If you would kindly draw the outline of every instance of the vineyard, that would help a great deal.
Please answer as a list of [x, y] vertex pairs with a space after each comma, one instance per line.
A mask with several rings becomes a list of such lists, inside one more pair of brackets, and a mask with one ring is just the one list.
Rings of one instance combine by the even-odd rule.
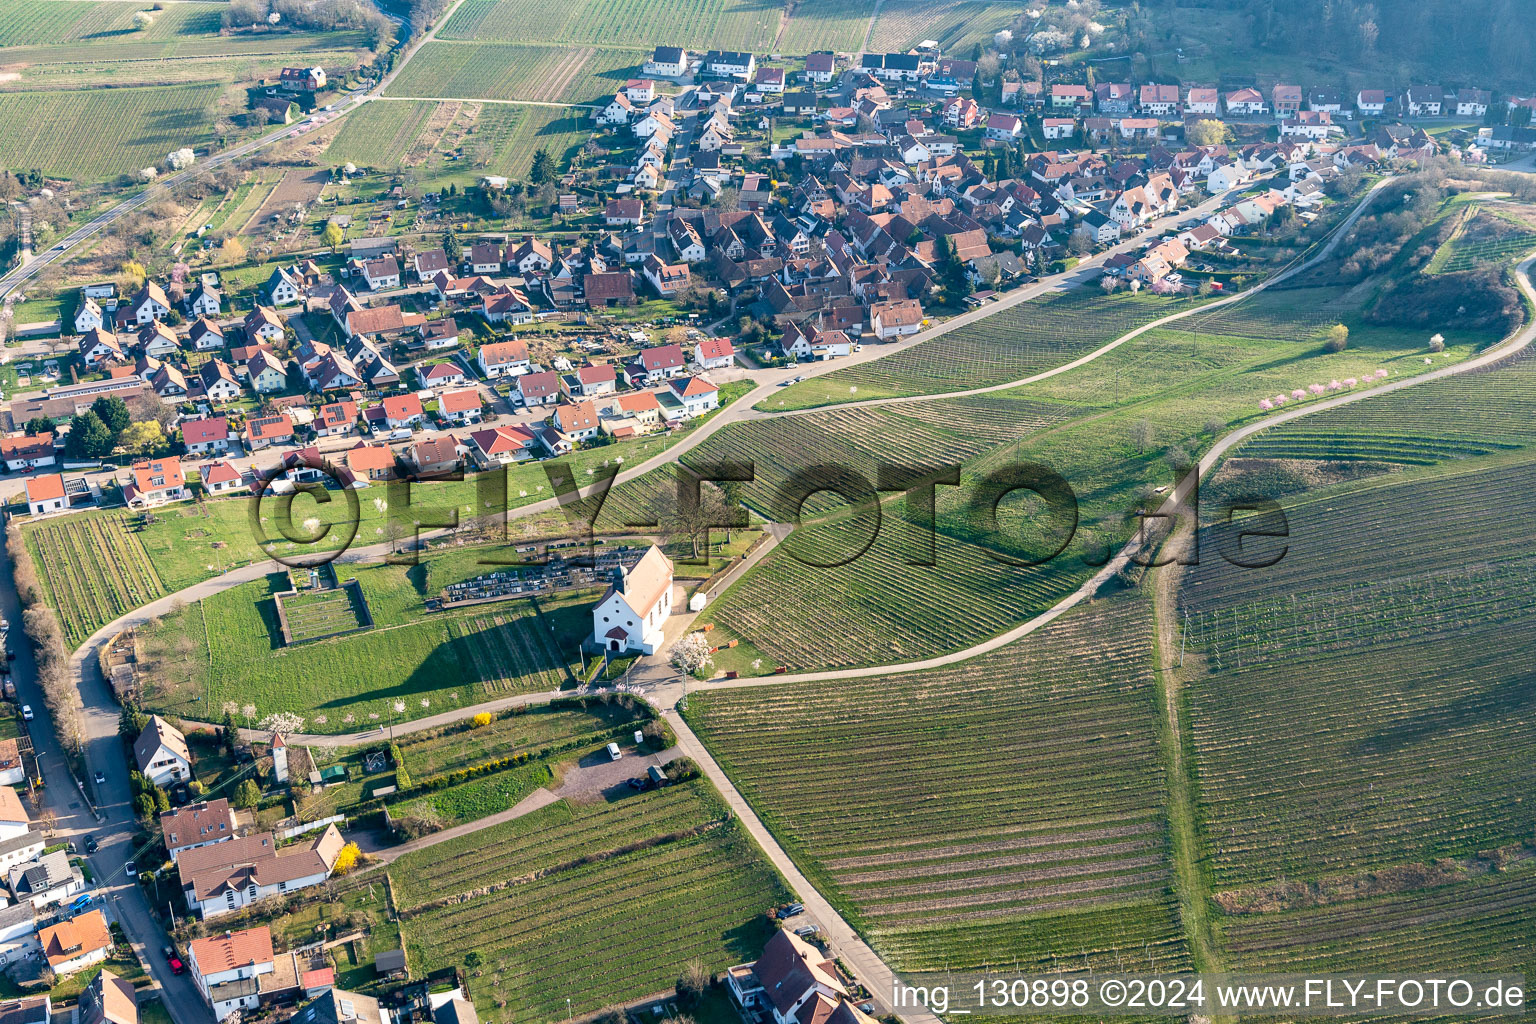
[[1528, 859], [1491, 874], [1425, 889], [1343, 901], [1338, 904], [1283, 913], [1228, 917], [1223, 928], [1233, 966], [1252, 971], [1397, 973], [1443, 971], [1451, 964], [1458, 973], [1512, 973], [1528, 971], [1536, 944], [1536, 871]]
[[401, 164], [416, 145], [420, 135], [438, 104], [430, 102], [375, 102], [367, 104], [348, 116], [339, 132], [326, 149], [327, 159], [336, 164], [351, 162], [364, 168], [389, 168]]
[[962, 969], [1015, 962], [1025, 971], [1071, 962], [1112, 965], [1121, 952], [1165, 971], [1188, 963], [1171, 894], [1148, 645], [1151, 623], [1144, 603], [1121, 597], [1081, 610], [998, 652], [927, 673], [691, 695], [687, 717], [740, 790], [810, 878], [898, 970]]
[[143, 632], [143, 648], [153, 681], [145, 695], [145, 707], [170, 709], [200, 695], [210, 707], [255, 704], [259, 718], [279, 711], [304, 715], [308, 732], [345, 732], [394, 719], [403, 720], [472, 705], [500, 695], [557, 689], [568, 677], [567, 657], [590, 629], [591, 592], [573, 592], [540, 601], [540, 616], [528, 602], [508, 601], [457, 614], [400, 614], [379, 608], [379, 628], [291, 648], [281, 648], [273, 592], [287, 587], [285, 573], [224, 591], [173, 613]]
[[1251, 885], [1281, 877], [1302, 879], [1475, 853], [1531, 837], [1536, 811], [1508, 797], [1536, 785], [1529, 726], [1530, 630], [1536, 626], [1536, 595], [1528, 531], [1536, 466], [1528, 462], [1327, 494], [1289, 507], [1289, 551], [1268, 570], [1239, 570], [1214, 557], [1189, 572], [1179, 600], [1188, 612], [1186, 640], [1204, 666], [1187, 685], [1201, 790], [1218, 885]]
[[1536, 247], [1536, 232], [1529, 224], [1501, 215], [1491, 207], [1468, 204], [1463, 209], [1460, 221], [1446, 240], [1440, 245], [1424, 268], [1425, 274], [1452, 273], [1472, 270], [1482, 265], [1508, 262]]
[[[572, 806], [563, 801], [515, 820], [403, 857], [389, 869], [413, 967], [424, 972], [462, 964], [468, 950], [480, 952], [482, 964], [468, 971], [469, 990], [481, 1019], [496, 1024], [554, 1022], [570, 1012], [582, 1014], [672, 987], [684, 965], [697, 960], [712, 972], [757, 956], [770, 931], [764, 912], [792, 895], [704, 782], [693, 782], [611, 802]], [[495, 891], [443, 907], [435, 902], [493, 887]]]
[[775, 52], [798, 55], [824, 50], [855, 52], [861, 51], [870, 20], [871, 6], [858, 0], [797, 0], [791, 7], [791, 12], [773, 48]]
[[610, 94], [643, 63], [644, 55], [634, 51], [604, 48], [493, 42], [460, 42], [434, 41], [427, 43], [389, 86], [388, 95], [409, 98], [439, 97], [550, 102], [590, 103]]
[[936, 39], [945, 53], [969, 53], [976, 43], [988, 43], [997, 31], [1005, 27], [1022, 12], [1018, 5], [996, 0], [886, 0], [879, 9], [870, 45], [872, 51], [903, 52], [925, 39]]
[[555, 10], [538, 0], [467, 0], [443, 28], [439, 38], [481, 41], [598, 44], [637, 50], [634, 63], [642, 63], [656, 45], [667, 44], [693, 49], [744, 49], [761, 53], [772, 49], [779, 27], [781, 4], [736, 0], [584, 0]]
[[44, 522], [24, 534], [49, 604], [57, 610], [67, 644], [73, 649], [104, 624], [167, 593], [156, 569], [129, 524], [134, 517], [122, 512], [94, 518], [67, 516]]
[[1124, 293], [1107, 297], [1096, 290], [1079, 289], [1023, 302], [954, 331], [873, 362], [840, 369], [793, 386], [759, 402], [757, 408], [769, 411], [788, 410], [880, 398], [960, 391], [1008, 382], [1057, 366], [1089, 352], [1133, 328], [1179, 309], [1176, 301]]
[[[211, 110], [221, 88], [216, 84], [43, 92], [0, 91], [0, 165], [41, 168], [46, 173], [77, 179], [99, 179], [158, 165], [172, 149], [204, 144], [211, 130]], [[78, 140], [87, 134], [93, 144], [83, 147]]]

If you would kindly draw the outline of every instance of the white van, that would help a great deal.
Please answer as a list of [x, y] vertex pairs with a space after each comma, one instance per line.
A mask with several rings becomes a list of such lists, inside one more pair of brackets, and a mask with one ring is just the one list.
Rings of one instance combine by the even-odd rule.
[[607, 743], [607, 751], [611, 760], [616, 761], [622, 758], [622, 753], [616, 741]]

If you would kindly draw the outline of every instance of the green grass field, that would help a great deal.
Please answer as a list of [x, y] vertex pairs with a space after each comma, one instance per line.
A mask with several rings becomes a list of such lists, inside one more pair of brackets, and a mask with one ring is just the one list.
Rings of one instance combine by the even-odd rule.
[[143, 632], [145, 659], [155, 666], [144, 706], [195, 718], [198, 710], [255, 704], [258, 719], [278, 711], [302, 714], [311, 732], [348, 732], [471, 705], [505, 694], [559, 689], [566, 681], [578, 643], [590, 630], [591, 593], [574, 592], [540, 600], [541, 617], [527, 600], [505, 602], [456, 613], [423, 614], [417, 593], [413, 609], [399, 595], [411, 592], [410, 571], [400, 566], [359, 567], [355, 573], [376, 617], [376, 629], [289, 648], [282, 648], [272, 593], [287, 586], [285, 574], [276, 574], [225, 591], [169, 615]]
[[[564, 1019], [569, 995], [571, 1012], [580, 1014], [671, 988], [683, 967], [696, 960], [713, 972], [757, 956], [770, 932], [765, 912], [791, 895], [757, 848], [730, 817], [707, 782], [697, 781], [609, 802], [572, 806], [563, 801], [518, 819], [404, 857], [389, 868], [407, 950], [417, 973], [461, 964], [470, 950], [480, 953], [481, 965], [467, 969], [469, 989], [482, 1021], [542, 1024]], [[436, 901], [490, 886], [495, 891], [453, 905], [437, 906]]]
[[428, 42], [390, 85], [387, 92], [395, 97], [513, 100], [580, 104], [607, 100], [626, 79], [636, 74], [645, 57], [637, 51], [595, 47], [523, 43], [435, 41]]
[[762, 53], [772, 49], [779, 29], [782, 3], [756, 0], [584, 0], [553, 11], [535, 0], [467, 0], [443, 29], [441, 38], [485, 41], [596, 44], [649, 52], [664, 39], [690, 49], [744, 49]]
[[870, 43], [873, 51], [903, 52], [923, 40], [931, 38], [939, 42], [944, 52], [967, 56], [977, 43], [989, 43], [996, 32], [1006, 27], [1022, 10], [1015, 4], [993, 0], [886, 0], [879, 9]]
[[[66, 178], [99, 179], [162, 164], [169, 152], [185, 146], [204, 147], [211, 134], [211, 108], [219, 92], [217, 85], [198, 85], [36, 92], [0, 91], [0, 164], [16, 167], [35, 167]], [[90, 134], [93, 145], [80, 145], [81, 135]]]
[[1112, 964], [1118, 950], [1170, 970], [1188, 963], [1171, 897], [1148, 646], [1151, 621], [1145, 603], [1123, 596], [1082, 609], [1002, 651], [933, 672], [814, 684], [706, 692], [690, 696], [687, 717], [735, 783], [811, 879], [898, 970], [968, 969], [1015, 962], [1026, 971], [1064, 962]]

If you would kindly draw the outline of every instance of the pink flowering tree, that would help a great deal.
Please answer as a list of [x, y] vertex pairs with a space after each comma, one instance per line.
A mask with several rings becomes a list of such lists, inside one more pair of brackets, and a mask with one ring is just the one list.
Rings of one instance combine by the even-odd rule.
[[1259, 400], [1259, 406], [1262, 410], [1267, 411], [1271, 410], [1275, 407], [1273, 402], [1267, 398]]
[[1290, 397], [1296, 400], [1303, 400], [1306, 396], [1306, 392], [1302, 389], [1298, 388], [1293, 390]]
[[1342, 389], [1343, 385], [1339, 380], [1335, 379], [1328, 384], [1328, 390], [1333, 391], [1338, 391]]
[[1343, 383], [1345, 387], [1352, 388], [1356, 386], [1357, 382], [1356, 378], [1351, 377], [1345, 379]]
[[1284, 405], [1288, 400], [1288, 396], [1282, 393], [1275, 396], [1274, 401], [1275, 405]]
[[1379, 379], [1386, 378], [1388, 375], [1388, 369], [1382, 368], [1375, 371], [1375, 377]]

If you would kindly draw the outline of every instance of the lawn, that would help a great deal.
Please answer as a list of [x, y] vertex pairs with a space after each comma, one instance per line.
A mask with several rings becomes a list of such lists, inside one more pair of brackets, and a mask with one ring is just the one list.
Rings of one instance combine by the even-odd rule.
[[[583, 1015], [609, 1005], [671, 988], [683, 966], [696, 959], [712, 972], [757, 956], [770, 931], [764, 912], [791, 895], [706, 782], [697, 781], [612, 801], [573, 806], [563, 801], [518, 819], [403, 857], [389, 868], [412, 968], [416, 975], [463, 963], [469, 951], [479, 953], [479, 965], [467, 968], [470, 992], [482, 1021], [530, 1024], [565, 1019], [569, 995], [571, 1012]], [[447, 907], [436, 902], [489, 887], [493, 891]]]
[[[0, 165], [41, 168], [45, 173], [83, 180], [106, 178], [161, 164], [171, 151], [186, 146], [204, 148], [210, 138], [211, 110], [220, 88], [214, 84], [63, 91], [0, 91]], [[80, 146], [79, 137], [88, 125], [94, 144]]]
[[1075, 611], [1031, 636], [989, 655], [931, 672], [813, 684], [695, 693], [689, 699], [687, 718], [738, 788], [809, 878], [897, 970], [970, 969], [1005, 963], [1027, 971], [1065, 963], [1113, 966], [1116, 946], [1165, 971], [1188, 964], [1172, 896], [1148, 647], [1152, 624], [1146, 603], [1121, 595]]
[[549, 783], [552, 778], [550, 766], [544, 763], [536, 763], [489, 774], [455, 785], [436, 790], [415, 798], [390, 804], [389, 813], [395, 819], [407, 817], [429, 819], [448, 827], [477, 820], [509, 809], [535, 790]]
[[[281, 646], [273, 593], [287, 587], [287, 574], [276, 574], [235, 587], [172, 613], [143, 631], [144, 655], [152, 682], [145, 690], [144, 706], [193, 718], [220, 718], [223, 707], [255, 705], [254, 721], [280, 711], [303, 715], [307, 732], [347, 732], [405, 720], [514, 693], [559, 689], [567, 680], [577, 645], [590, 630], [591, 593], [573, 592], [540, 599], [537, 613], [531, 601], [510, 601], [453, 613], [431, 614], [381, 610], [377, 629], [288, 648]], [[392, 580], [406, 575], [404, 566], [357, 568], [358, 581]]]

